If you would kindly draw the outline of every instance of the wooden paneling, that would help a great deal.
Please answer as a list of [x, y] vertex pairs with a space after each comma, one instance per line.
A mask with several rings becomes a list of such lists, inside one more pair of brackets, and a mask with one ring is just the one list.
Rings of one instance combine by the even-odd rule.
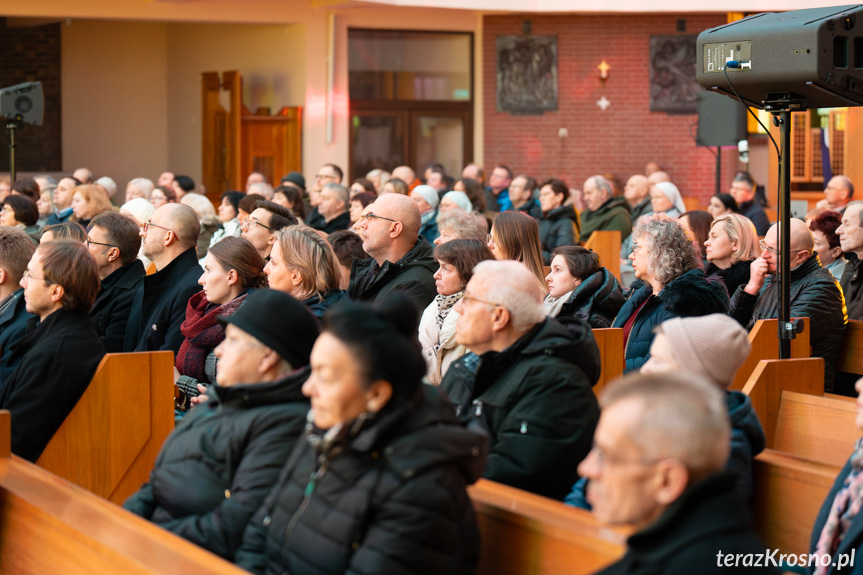
[[621, 233], [618, 231], [603, 231], [597, 230], [591, 234], [590, 238], [583, 246], [597, 253], [600, 259], [600, 265], [604, 267], [620, 281], [620, 265]]
[[593, 389], [597, 397], [605, 387], [609, 383], [622, 375], [625, 368], [623, 328], [605, 328], [603, 329], [592, 329], [600, 353], [601, 363], [601, 374], [599, 380]]
[[[730, 389], [741, 390], [747, 382], [761, 360], [779, 359], [778, 319], [758, 320], [750, 332], [749, 337], [751, 348], [750, 354], [737, 373]], [[809, 318], [800, 318], [804, 325], [803, 333], [797, 334], [791, 345], [791, 358], [808, 358], [811, 354], [809, 338]]]

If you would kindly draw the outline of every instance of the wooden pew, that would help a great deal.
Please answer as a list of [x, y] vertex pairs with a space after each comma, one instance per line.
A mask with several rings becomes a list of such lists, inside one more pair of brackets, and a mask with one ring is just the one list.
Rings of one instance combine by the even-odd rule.
[[147, 480], [161, 446], [174, 427], [173, 400], [173, 353], [169, 351], [105, 355], [89, 386], [37, 461], [37, 465], [119, 505]]
[[202, 573], [217, 575], [240, 575], [246, 572], [195, 545], [127, 512], [113, 504], [28, 462], [10, 454], [10, 416], [3, 410], [0, 414], [0, 550], [0, 572], [34, 575], [94, 575], [183, 575]]
[[781, 553], [808, 553], [811, 532], [820, 507], [827, 496], [841, 467], [811, 460], [773, 450], [767, 449], [756, 457], [753, 463], [753, 503], [756, 528], [768, 549], [779, 549]]
[[[770, 360], [779, 359], [778, 320], [774, 319], [758, 320], [750, 332], [749, 339], [751, 346], [750, 355], [740, 368], [730, 389], [735, 390], [742, 390], [761, 360]], [[799, 333], [791, 343], [791, 358], [807, 358], [811, 356], [811, 351], [809, 337], [809, 331], [810, 325], [809, 318], [800, 318], [804, 325], [803, 333]]]
[[624, 353], [623, 332], [622, 328], [595, 328], [592, 331], [599, 349], [601, 361], [601, 373], [599, 381], [593, 388], [594, 392], [598, 396], [607, 384], [622, 375], [625, 367]]
[[477, 515], [482, 539], [480, 564], [476, 575], [556, 575], [562, 573], [575, 575], [592, 573], [620, 558], [624, 552], [628, 530], [606, 527], [597, 522], [589, 512], [570, 507], [560, 502], [488, 480], [479, 480], [469, 491]]
[[584, 245], [585, 248], [592, 250], [599, 255], [600, 265], [604, 267], [620, 281], [620, 254], [622, 238], [620, 231], [598, 231], [592, 233], [589, 239]]
[[841, 351], [837, 361], [836, 371], [855, 374], [859, 375], [863, 375], [863, 321], [855, 320], [849, 320], [844, 334]]

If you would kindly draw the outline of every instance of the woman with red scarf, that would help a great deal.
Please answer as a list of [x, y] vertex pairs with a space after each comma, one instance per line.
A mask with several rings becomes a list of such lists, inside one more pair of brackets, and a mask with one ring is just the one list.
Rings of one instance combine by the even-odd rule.
[[199, 281], [204, 289], [191, 297], [187, 305], [186, 318], [180, 329], [185, 338], [175, 360], [175, 382], [180, 390], [176, 403], [179, 417], [188, 409], [190, 400], [205, 391], [207, 385], [215, 383], [217, 363], [213, 350], [225, 339], [225, 327], [216, 318], [234, 314], [245, 300], [250, 289], [266, 286], [266, 277], [262, 270], [265, 263], [251, 243], [243, 237], [228, 237], [211, 247], [204, 261], [204, 272]]

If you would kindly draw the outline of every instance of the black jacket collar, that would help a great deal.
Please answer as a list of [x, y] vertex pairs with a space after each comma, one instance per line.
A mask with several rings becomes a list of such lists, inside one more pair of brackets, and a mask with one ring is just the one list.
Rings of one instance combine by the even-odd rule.
[[281, 379], [270, 382], [250, 384], [243, 384], [226, 387], [216, 385], [212, 386], [214, 397], [209, 401], [213, 404], [220, 404], [227, 407], [250, 408], [265, 405], [294, 402], [307, 402], [302, 392], [302, 387], [310, 373], [310, 369], [307, 365], [289, 373]]
[[144, 282], [145, 288], [149, 289], [169, 288], [177, 281], [192, 267], [199, 266], [196, 254], [196, 248], [193, 246], [178, 256], [162, 269], [151, 275], [145, 277]]
[[124, 289], [130, 289], [134, 287], [140, 279], [146, 275], [142, 260], [137, 259], [131, 263], [124, 265], [117, 269], [102, 280], [101, 284], [102, 290], [107, 290], [115, 286]]

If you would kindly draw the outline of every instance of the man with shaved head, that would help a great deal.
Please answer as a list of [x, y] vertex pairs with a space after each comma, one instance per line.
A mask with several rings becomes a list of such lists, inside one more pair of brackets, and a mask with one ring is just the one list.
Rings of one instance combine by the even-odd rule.
[[652, 213], [650, 193], [650, 186], [648, 182], [648, 178], [644, 175], [636, 174], [629, 178], [624, 188], [624, 196], [630, 207], [631, 213], [631, 220], [634, 224], [641, 216]]
[[418, 318], [437, 294], [433, 275], [438, 267], [433, 257], [433, 247], [418, 234], [421, 226], [421, 215], [416, 203], [410, 197], [397, 194], [385, 194], [367, 206], [354, 228], [363, 241], [363, 249], [370, 257], [364, 260], [354, 260], [348, 292], [351, 300], [375, 302], [381, 301], [394, 292], [401, 292], [412, 300], [417, 309]]
[[[809, 229], [801, 219], [791, 218], [790, 223], [790, 268], [790, 318], [810, 317], [810, 339], [813, 357], [822, 357], [825, 361], [825, 391], [833, 391], [833, 386], [836, 360], [839, 353], [847, 317], [843, 295], [837, 281], [821, 264], [814, 252], [814, 240]], [[750, 280], [746, 285], [739, 287], [732, 297], [729, 314], [746, 328], [750, 330], [758, 319], [778, 319], [780, 294], [778, 280], [779, 256], [778, 233], [779, 223], [770, 227], [761, 243], [762, 253], [750, 266]]]
[[524, 264], [514, 261], [485, 261], [479, 263], [454, 310], [459, 314], [456, 327], [456, 343], [465, 346], [470, 352], [451, 365], [441, 383], [459, 415], [476, 419], [490, 434], [490, 451], [483, 477], [556, 499], [562, 499], [577, 478], [577, 465], [588, 453], [599, 410], [592, 388], [600, 373], [599, 353], [590, 327], [580, 320], [567, 327], [546, 317], [542, 302], [543, 296], [535, 277]]
[[421, 183], [416, 177], [415, 171], [407, 165], [396, 167], [392, 172], [392, 178], [396, 178], [404, 181], [409, 187], [409, 191]]
[[196, 248], [200, 227], [198, 215], [192, 208], [184, 204], [170, 203], [157, 209], [141, 230], [143, 255], [152, 261], [157, 269], [156, 273], [146, 277], [138, 287], [132, 304], [124, 342], [124, 351], [145, 351], [170, 350], [177, 354], [184, 338], [179, 328], [185, 319], [186, 309], [189, 298], [201, 289], [198, 280], [202, 273], [196, 254]]

